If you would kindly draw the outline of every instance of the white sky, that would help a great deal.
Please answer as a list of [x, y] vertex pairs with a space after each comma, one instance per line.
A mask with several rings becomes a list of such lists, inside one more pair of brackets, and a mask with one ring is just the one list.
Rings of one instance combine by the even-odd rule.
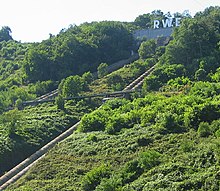
[[109, 20], [120, 21], [134, 21], [136, 17], [143, 14], [152, 12], [154, 10], [162, 10], [165, 14], [169, 11], [172, 13], [179, 12], [181, 13], [185, 10], [189, 10], [192, 16], [199, 11], [201, 11], [210, 6], [220, 5], [220, 0], [167, 0], [169, 1], [161, 0], [0, 0], [0, 26], [9, 26], [12, 31], [12, 35], [14, 39], [23, 42], [38, 42], [48, 38], [50, 33], [56, 35], [63, 28], [68, 28], [70, 24], [74, 24], [78, 25], [85, 22]]

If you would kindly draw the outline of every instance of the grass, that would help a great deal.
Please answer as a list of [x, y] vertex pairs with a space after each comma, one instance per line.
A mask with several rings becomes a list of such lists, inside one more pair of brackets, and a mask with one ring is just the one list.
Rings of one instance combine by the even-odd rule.
[[[211, 135], [209, 138], [202, 138], [198, 136], [196, 131], [192, 130], [188, 133], [160, 135], [152, 126], [144, 127], [136, 125], [131, 129], [124, 129], [119, 135], [110, 135], [103, 132], [98, 132], [82, 133], [76, 132], [70, 137], [56, 146], [38, 163], [23, 177], [13, 185], [5, 190], [73, 190], [77, 191], [84, 190], [82, 186], [82, 181], [88, 173], [104, 164], [110, 166], [110, 171], [109, 182], [115, 176], [121, 177], [126, 166], [132, 161], [138, 160], [141, 153], [152, 150], [156, 151], [161, 154], [159, 163], [149, 169], [144, 170], [140, 175], [128, 182], [118, 184], [118, 189], [127, 190], [171, 190], [171, 188], [174, 190], [216, 190], [220, 180], [218, 175], [220, 170], [219, 161], [219, 148], [217, 148], [219, 140]], [[152, 138], [152, 142], [146, 146], [139, 145], [137, 140], [141, 137], [150, 137]], [[103, 186], [106, 179], [101, 179]], [[95, 142], [91, 137], [96, 137]], [[189, 141], [191, 143], [186, 145]]]
[[[84, 132], [76, 131], [69, 137], [57, 145], [38, 163], [24, 176], [14, 184], [5, 190], [69, 190], [81, 191], [94, 190], [98, 191], [119, 190], [127, 191], [134, 190], [179, 190], [218, 190], [220, 183], [220, 155], [219, 138], [215, 134], [210, 132], [206, 137], [200, 136], [200, 132], [196, 126], [182, 128], [177, 131], [172, 125], [181, 125], [182, 117], [194, 108], [195, 104], [200, 98], [191, 97], [188, 95], [175, 95], [172, 97], [167, 97], [152, 93], [144, 98], [139, 98], [132, 101], [124, 101], [116, 100], [108, 102], [101, 108], [97, 114], [112, 113], [112, 115], [130, 112], [130, 113], [142, 115], [140, 120], [133, 121], [132, 126], [121, 128], [112, 134], [105, 130], [99, 131], [95, 128], [93, 132]], [[156, 120], [152, 121], [154, 114], [148, 112], [148, 108], [156, 114]], [[200, 106], [210, 99], [208, 98], [203, 100]], [[86, 116], [93, 118], [94, 112]], [[171, 116], [180, 117], [175, 119]], [[168, 119], [174, 120], [173, 123]], [[200, 116], [197, 109], [197, 115]], [[107, 120], [111, 120], [111, 116]], [[210, 128], [214, 125], [210, 124]], [[167, 109], [170, 110], [167, 114]]]
[[[138, 77], [145, 71], [151, 67], [154, 62], [155, 61], [144, 61], [140, 59], [130, 64], [125, 66], [107, 75], [100, 79], [98, 79], [91, 83], [91, 84], [89, 87], [90, 91], [93, 93], [100, 93], [118, 90], [122, 90], [126, 87], [125, 86], [129, 84]], [[118, 75], [121, 77], [121, 81], [117, 83], [121, 84], [118, 86], [120, 87], [113, 87], [110, 83], [109, 85], [109, 80], [112, 76], [116, 76], [114, 75]]]
[[57, 108], [53, 103], [49, 103], [40, 104], [34, 107], [27, 107], [23, 110], [19, 111], [17, 110], [13, 110], [6, 113], [1, 117], [0, 130], [1, 131], [0, 138], [0, 174], [9, 169], [32, 154], [35, 151], [41, 147], [71, 126], [78, 121], [86, 112], [90, 112], [94, 109], [95, 105], [89, 104], [88, 101], [82, 101], [78, 102], [70, 101], [66, 103], [66, 107], [65, 111], [59, 110]]
[[[66, 111], [57, 110], [55, 103], [48, 103], [40, 104], [36, 106], [25, 107], [24, 110], [19, 111], [17, 110], [7, 112], [2, 115], [0, 122], [0, 174], [2, 174], [29, 156], [35, 151], [44, 145], [66, 129], [72, 125], [81, 118], [84, 114], [89, 112], [95, 107], [88, 102], [90, 101], [82, 102], [77, 102], [70, 101], [66, 103]], [[94, 81], [90, 87], [90, 92], [97, 93], [109, 91], [112, 91], [112, 87], [109, 87], [107, 83], [108, 77], [115, 74], [120, 74], [124, 80], [128, 80], [129, 82], [142, 72], [145, 67], [146, 63], [142, 61], [138, 61], [134, 63], [118, 70], [110, 74], [104, 78]], [[100, 101], [95, 100], [95, 105], [100, 104]], [[12, 125], [10, 121], [14, 121]]]

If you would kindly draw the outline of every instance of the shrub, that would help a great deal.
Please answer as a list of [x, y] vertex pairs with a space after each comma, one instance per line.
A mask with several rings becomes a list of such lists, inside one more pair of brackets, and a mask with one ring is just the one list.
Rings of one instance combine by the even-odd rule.
[[88, 142], [89, 141], [97, 142], [98, 140], [97, 136], [94, 134], [90, 134], [87, 138]]
[[127, 118], [125, 117], [127, 116], [121, 115], [116, 115], [112, 117], [111, 117], [106, 126], [106, 129], [107, 133], [112, 134], [113, 134], [120, 131], [123, 128], [128, 128], [129, 126], [129, 122]]
[[133, 181], [139, 177], [143, 172], [143, 170], [140, 166], [138, 161], [136, 160], [131, 161], [127, 162], [124, 168], [122, 169], [121, 174], [123, 184], [125, 184]]
[[211, 133], [211, 131], [209, 127], [209, 123], [205, 122], [201, 122], [199, 125], [199, 127], [197, 131], [198, 135], [201, 137], [206, 137], [210, 135]]
[[220, 87], [219, 83], [214, 83], [206, 82], [198, 81], [200, 82], [196, 82], [190, 90], [190, 95], [195, 95], [201, 97], [207, 98], [209, 97], [213, 97], [217, 95], [219, 95], [220, 91]]
[[85, 191], [91, 191], [95, 189], [100, 183], [103, 178], [108, 178], [110, 174], [110, 167], [106, 165], [102, 164], [104, 165], [98, 166], [100, 167], [95, 167], [87, 173], [86, 174], [83, 178], [81, 182], [82, 188]]
[[138, 51], [140, 58], [144, 59], [149, 58], [154, 56], [156, 51], [156, 43], [154, 39], [153, 39], [146, 41], [142, 42]]
[[198, 81], [205, 81], [207, 78], [207, 72], [203, 69], [199, 68], [201, 69], [198, 69], [195, 73], [195, 79]]
[[216, 120], [212, 121], [212, 122], [210, 126], [210, 129], [212, 133], [214, 133], [220, 129], [220, 120]]
[[97, 110], [89, 114], [87, 114], [82, 117], [81, 122], [79, 128], [78, 128], [80, 132], [84, 132], [97, 131], [101, 131], [105, 129], [105, 125], [107, 120], [108, 120], [108, 116], [107, 112], [101, 110]]
[[101, 184], [96, 187], [96, 191], [119, 191], [118, 189], [122, 184], [122, 178], [121, 178], [118, 176], [113, 176], [108, 179], [104, 178], [103, 180], [102, 178]]
[[193, 150], [194, 144], [193, 146], [193, 141], [185, 140], [181, 143], [181, 145], [180, 146], [183, 151], [186, 152], [191, 152]]
[[220, 115], [220, 111], [219, 109], [218, 102], [211, 101], [207, 101], [207, 102], [201, 104], [195, 105], [193, 105], [189, 111], [185, 113], [185, 125], [189, 127], [193, 127], [197, 129], [201, 121], [202, 122], [206, 122], [210, 123], [214, 120], [215, 120], [219, 119]]
[[183, 130], [183, 128], [179, 125], [181, 124], [181, 120], [179, 119], [177, 114], [175, 113], [167, 112], [165, 113], [159, 113], [156, 118], [156, 125], [158, 125], [158, 126], [166, 129], [171, 132], [182, 132]]
[[137, 142], [139, 146], [146, 146], [153, 142], [153, 139], [149, 137], [142, 137], [138, 138]]
[[21, 99], [17, 99], [15, 103], [15, 107], [20, 110], [21, 108], [22, 110], [22, 100]]
[[215, 132], [215, 136], [219, 138], [220, 136], [220, 129], [219, 129]]
[[72, 96], [77, 96], [83, 89], [83, 82], [81, 77], [77, 75], [73, 76], [70, 76], [66, 78], [64, 82], [62, 82], [63, 84], [63, 88], [62, 90], [63, 96], [67, 97]]
[[153, 150], [151, 151], [146, 151], [141, 153], [138, 160], [139, 164], [139, 165], [141, 168], [146, 169], [148, 170], [157, 165], [161, 162], [160, 161], [159, 159], [161, 155], [159, 155], [161, 154]]
[[97, 71], [98, 69], [98, 77], [101, 78], [105, 76], [106, 74], [107, 76], [108, 70], [107, 72], [108, 64], [106, 63], [102, 63], [98, 66]]
[[55, 102], [57, 106], [57, 109], [64, 110], [65, 108], [65, 101], [61, 95], [60, 95], [56, 97]]

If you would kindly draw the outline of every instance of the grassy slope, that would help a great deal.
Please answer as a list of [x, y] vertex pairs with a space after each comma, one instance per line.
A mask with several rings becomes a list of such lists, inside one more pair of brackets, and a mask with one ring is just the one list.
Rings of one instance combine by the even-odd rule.
[[[70, 101], [66, 105], [66, 109], [64, 112], [57, 109], [56, 105], [53, 103], [47, 104], [47, 103], [36, 105], [38, 106], [27, 107], [20, 111], [11, 111], [3, 115], [0, 121], [0, 132], [1, 130], [0, 139], [0, 174], [8, 170], [21, 161], [27, 157], [39, 148], [44, 145], [51, 140], [60, 133], [80, 119], [84, 114], [91, 111], [95, 107], [88, 102], [81, 102], [77, 103]], [[135, 78], [141, 73], [142, 73], [145, 67], [149, 67], [148, 65], [140, 60], [126, 68], [122, 68], [117, 71], [103, 78], [106, 80], [110, 76], [115, 74], [120, 74], [124, 80], [131, 79], [127, 81], [130, 81]], [[89, 93], [104, 92], [109, 91], [113, 91], [111, 87], [107, 84], [103, 85], [107, 88], [100, 86], [100, 82], [103, 79], [99, 79], [93, 82], [96, 86], [91, 85], [90, 88]], [[10, 135], [8, 131], [10, 125], [11, 118], [18, 118], [14, 121], [16, 122], [15, 128], [15, 135]], [[8, 120], [5, 120], [5, 116], [7, 116]], [[97, 88], [99, 85], [99, 91]]]
[[[153, 65], [154, 61], [144, 61], [140, 59], [130, 64], [125, 66], [107, 75], [100, 79], [98, 79], [92, 82], [89, 87], [92, 93], [100, 93], [112, 91], [117, 90], [122, 90], [123, 88], [134, 80]], [[119, 89], [114, 89], [108, 82], [110, 77], [117, 75], [118, 75], [121, 77], [121, 81], [118, 83], [120, 84]]]
[[[166, 131], [162, 128], [157, 128], [162, 124], [146, 123], [146, 117], [140, 123], [133, 126], [133, 128], [123, 129], [118, 133], [111, 135], [103, 131], [84, 133], [76, 132], [70, 137], [59, 144], [48, 153], [44, 159], [43, 159], [23, 177], [13, 185], [6, 190], [85, 190], [85, 180], [88, 180], [88, 173], [93, 174], [90, 178], [91, 182], [94, 178], [94, 172], [105, 164], [109, 166], [109, 174], [99, 182], [96, 190], [106, 190], [103, 185], [116, 185], [117, 189], [109, 189], [113, 190], [177, 190], [218, 190], [220, 185], [220, 178], [219, 174], [220, 170], [220, 160], [219, 139], [212, 134], [206, 138], [200, 137], [197, 131], [193, 128], [182, 130], [177, 133], [170, 131]], [[158, 99], [152, 100], [146, 99], [142, 102], [137, 98], [138, 103], [146, 103], [148, 109], [156, 107], [163, 107], [163, 104], [173, 102], [173, 108], [185, 98], [186, 105], [177, 112], [186, 112], [195, 105], [195, 102], [190, 103], [191, 98], [183, 95], [179, 95], [168, 98], [159, 96]], [[160, 153], [159, 159], [154, 163], [150, 160], [155, 160], [154, 157], [146, 160], [146, 164], [154, 164], [149, 166], [141, 162], [141, 153], [150, 151], [155, 151]], [[138, 161], [138, 163], [132, 171], [131, 165]], [[122, 105], [121, 110], [124, 111], [126, 105]], [[136, 171], [141, 167], [141, 172]], [[140, 109], [139, 111], [145, 111]]]
[[[126, 190], [189, 190], [199, 190], [202, 185], [203, 190], [217, 190], [219, 185], [219, 173], [220, 167], [216, 165], [216, 159], [212, 153], [212, 149], [219, 146], [218, 139], [213, 137], [205, 138], [199, 138], [194, 130], [187, 133], [179, 134], [170, 134], [163, 136], [153, 132], [150, 127], [144, 128], [137, 126], [135, 128], [129, 129], [118, 135], [109, 135], [105, 133], [76, 133], [66, 140], [58, 145], [24, 177], [20, 179], [17, 183], [6, 190], [23, 190], [27, 189], [34, 190], [82, 190], [80, 183], [85, 173], [91, 169], [101, 165], [103, 163], [110, 163], [112, 174], [117, 174], [125, 165], [126, 161], [130, 161], [138, 156], [141, 151], [146, 151], [150, 149], [154, 149], [158, 151], [162, 154], [161, 163], [157, 166], [145, 172], [134, 181], [125, 184]], [[144, 136], [150, 136], [154, 141], [149, 145], [141, 147], [138, 143], [138, 138]], [[91, 134], [95, 135], [98, 138], [96, 142], [90, 140]]]
[[[2, 116], [2, 120], [8, 119], [0, 124], [0, 131], [2, 132], [0, 136], [0, 167], [1, 173], [11, 168], [19, 162], [23, 160], [55, 137], [69, 127], [75, 123], [81, 118], [83, 114], [92, 110], [94, 106], [82, 102], [76, 103], [70, 101], [66, 105], [66, 111], [57, 110], [57, 106], [52, 103], [48, 104], [46, 103], [38, 105], [34, 107], [27, 107], [23, 110], [19, 111], [10, 111]], [[11, 122], [13, 117], [15, 119], [15, 123], [13, 132], [9, 133], [8, 128], [12, 126]]]

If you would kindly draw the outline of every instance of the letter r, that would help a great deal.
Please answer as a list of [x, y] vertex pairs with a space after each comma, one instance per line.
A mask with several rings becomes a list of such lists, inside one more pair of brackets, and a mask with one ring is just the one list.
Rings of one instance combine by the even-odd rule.
[[159, 27], [160, 21], [158, 20], [154, 20], [154, 29], [160, 28]]

